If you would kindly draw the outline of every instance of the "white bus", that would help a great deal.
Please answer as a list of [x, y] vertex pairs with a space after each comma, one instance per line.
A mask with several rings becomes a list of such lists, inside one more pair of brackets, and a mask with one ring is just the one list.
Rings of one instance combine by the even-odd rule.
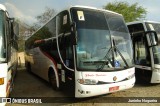
[[[132, 36], [134, 51], [134, 57], [136, 70], [135, 74], [136, 73], [137, 80], [140, 80], [151, 83], [160, 83], [160, 47], [159, 42], [156, 44], [152, 44], [152, 39], [158, 37], [159, 39], [160, 31], [160, 22], [146, 21], [135, 21], [137, 22], [133, 22], [127, 23], [129, 30]], [[154, 35], [157, 34], [157, 36]], [[157, 40], [159, 40], [158, 38]]]
[[16, 32], [18, 35], [18, 28], [16, 23], [15, 25], [14, 19], [9, 17], [9, 15], [4, 5], [0, 4], [0, 97], [8, 97], [13, 87], [13, 81], [16, 71], [18, 62], [17, 53], [18, 46], [17, 43], [17, 37]]
[[54, 89], [57, 89], [62, 87], [67, 86], [73, 87], [74, 97], [80, 98], [81, 97], [89, 97], [118, 91], [131, 88], [134, 86], [135, 80], [135, 70], [133, 60], [133, 55], [131, 38], [122, 16], [120, 14], [113, 12], [90, 7], [78, 6], [74, 6], [62, 11], [54, 17], [42, 27], [37, 31], [29, 38], [25, 41], [25, 47], [26, 51], [25, 62], [27, 70], [32, 72], [44, 79], [50, 82]]

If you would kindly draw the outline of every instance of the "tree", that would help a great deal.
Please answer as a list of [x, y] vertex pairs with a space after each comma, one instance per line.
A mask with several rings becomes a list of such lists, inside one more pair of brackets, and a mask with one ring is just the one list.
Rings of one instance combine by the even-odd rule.
[[131, 5], [130, 6], [128, 2], [120, 2], [114, 1], [116, 2], [109, 3], [105, 6], [103, 7], [104, 9], [113, 11], [123, 15], [125, 21], [128, 22], [141, 20], [145, 19], [147, 12], [147, 10], [141, 6], [138, 6], [138, 3], [135, 3]]
[[29, 28], [30, 26], [18, 19], [14, 20], [19, 24], [19, 30], [18, 43], [18, 50], [19, 52], [23, 52], [24, 50], [25, 40], [28, 35], [27, 34], [28, 30], [29, 32]]
[[55, 10], [48, 7], [45, 7], [45, 11], [39, 15], [34, 18], [36, 18], [38, 22], [33, 23], [33, 24], [30, 29], [30, 30], [35, 31], [37, 30], [48, 21], [54, 16], [55, 12]]
[[50, 21], [50, 18], [54, 16], [55, 12], [55, 10], [48, 7], [46, 7], [44, 12], [36, 17], [38, 21], [40, 24], [45, 24], [49, 19]]

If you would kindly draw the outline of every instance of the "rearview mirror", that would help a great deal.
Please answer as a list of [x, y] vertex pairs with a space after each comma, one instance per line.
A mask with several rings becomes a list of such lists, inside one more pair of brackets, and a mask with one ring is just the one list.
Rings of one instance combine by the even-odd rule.
[[147, 36], [149, 36], [149, 41], [151, 42], [148, 42], [149, 47], [150, 46], [154, 46], [158, 45], [158, 40], [159, 40], [156, 32], [154, 31], [146, 31], [145, 34]]
[[76, 27], [76, 23], [74, 21], [71, 25], [71, 41], [73, 45], [77, 45], [77, 40]]
[[11, 23], [11, 33], [12, 39], [14, 39], [18, 38], [19, 34], [19, 25], [16, 21], [15, 23], [15, 19], [13, 18], [9, 18], [9, 19]]

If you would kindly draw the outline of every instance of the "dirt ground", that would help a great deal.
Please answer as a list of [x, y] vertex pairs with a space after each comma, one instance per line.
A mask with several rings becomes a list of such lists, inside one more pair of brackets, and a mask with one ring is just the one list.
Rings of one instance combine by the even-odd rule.
[[[50, 99], [56, 103], [30, 104], [7, 104], [7, 106], [15, 106], [28, 105], [33, 106], [37, 105], [46, 106], [122, 106], [126, 105], [133, 106], [144, 106], [148, 105], [153, 106], [159, 106], [160, 104], [160, 84], [156, 84], [152, 85], [148, 84], [137, 84], [131, 89], [126, 90], [117, 92], [116, 93], [108, 94], [96, 97], [88, 98], [79, 100], [73, 99], [66, 103], [63, 101], [68, 98], [65, 97], [69, 97], [69, 93], [66, 93], [66, 91], [54, 91], [49, 84], [49, 83], [38, 77], [32, 74], [27, 72], [23, 66], [21, 67], [20, 67], [17, 73], [15, 80], [14, 90], [12, 92], [10, 96], [13, 97], [42, 97], [40, 98], [46, 97]], [[136, 103], [132, 102], [127, 102], [130, 100], [141, 100], [142, 102], [142, 99], [151, 100], [153, 99], [157, 101], [159, 103], [152, 103], [140, 102]]]

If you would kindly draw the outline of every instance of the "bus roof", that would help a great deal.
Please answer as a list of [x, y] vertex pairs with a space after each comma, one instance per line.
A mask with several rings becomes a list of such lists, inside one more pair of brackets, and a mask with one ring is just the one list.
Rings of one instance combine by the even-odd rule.
[[0, 10], [6, 11], [6, 7], [4, 5], [0, 4]]
[[76, 6], [72, 6], [69, 8], [76, 7], [89, 9], [93, 9], [103, 11], [105, 11], [115, 14], [123, 16], [121, 14], [108, 10], [96, 8], [95, 7], [87, 6], [75, 5]]
[[156, 23], [160, 24], [160, 22], [156, 21], [143, 20], [141, 21], [136, 21], [125, 23], [128, 25], [136, 24], [141, 23], [147, 23], [145, 22], [152, 23]]

